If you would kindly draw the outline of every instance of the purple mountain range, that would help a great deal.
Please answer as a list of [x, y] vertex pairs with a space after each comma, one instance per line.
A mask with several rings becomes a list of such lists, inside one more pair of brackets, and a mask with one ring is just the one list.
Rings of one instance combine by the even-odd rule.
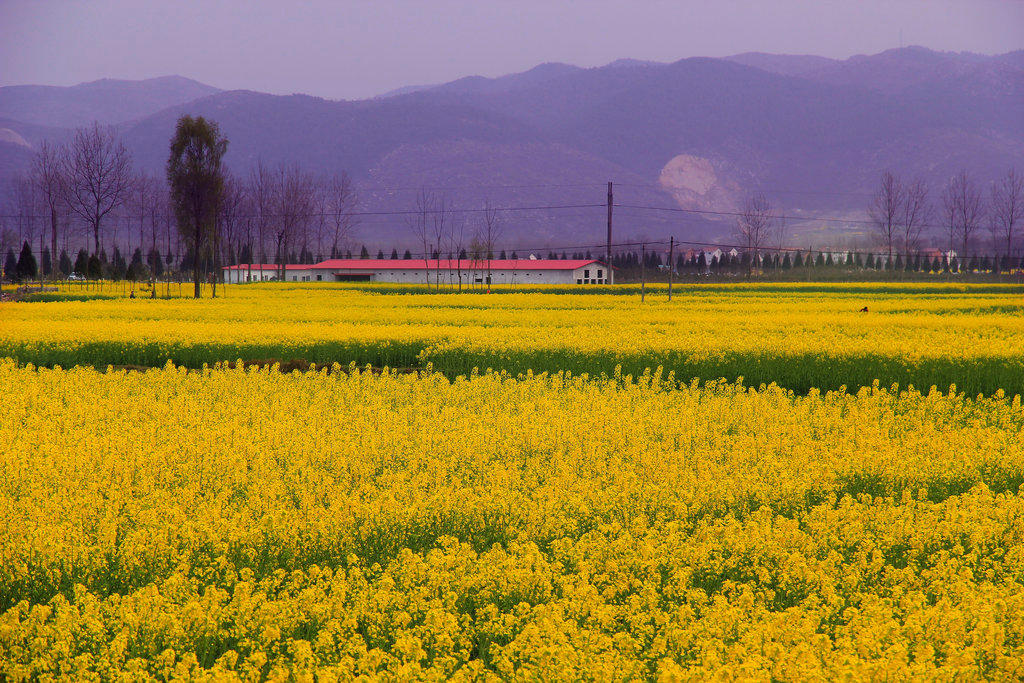
[[[722, 59], [694, 58], [663, 64], [624, 59], [596, 69], [553, 63], [498, 78], [468, 77], [445, 84], [407, 87], [366, 101], [336, 101], [301, 95], [279, 96], [247, 91], [222, 91], [178, 76], [135, 81], [104, 80], [72, 87], [18, 86], [0, 88], [0, 181], [26, 169], [34, 147], [43, 139], [66, 140], [74, 127], [97, 121], [118, 127], [140, 168], [161, 175], [174, 122], [181, 113], [200, 114], [217, 120], [230, 142], [227, 164], [243, 176], [259, 158], [270, 164], [298, 163], [320, 173], [346, 170], [359, 184], [363, 211], [409, 210], [420, 187], [432, 187], [458, 207], [601, 205], [605, 200], [607, 180], [616, 182], [616, 235], [709, 239], [729, 234], [732, 212], [750, 192], [763, 192], [789, 216], [861, 217], [880, 174], [886, 169], [928, 181], [936, 198], [946, 179], [964, 167], [983, 184], [1014, 165], [1024, 171], [1024, 51], [992, 56], [909, 47], [840, 61], [820, 57], [748, 53]], [[509, 212], [504, 233], [520, 244], [559, 247], [598, 243], [604, 239], [604, 208], [589, 207]], [[409, 238], [401, 216], [367, 216], [360, 232], [367, 244], [403, 243]], [[634, 207], [696, 210], [704, 214]]]

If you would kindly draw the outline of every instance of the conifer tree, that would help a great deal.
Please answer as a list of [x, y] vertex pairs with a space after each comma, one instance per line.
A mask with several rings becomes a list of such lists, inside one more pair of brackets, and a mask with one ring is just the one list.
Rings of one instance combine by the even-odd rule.
[[[154, 277], [158, 278], [162, 276], [164, 270], [161, 256], [159, 250], [153, 249], [148, 256], [148, 265], [151, 273]], [[244, 260], [243, 263], [249, 263], [249, 260]]]
[[84, 248], [79, 250], [73, 267], [73, 271], [83, 278], [87, 276], [89, 269], [89, 254]]
[[21, 250], [19, 257], [15, 266], [15, 279], [18, 281], [32, 280], [37, 276], [38, 270], [37, 262], [31, 250], [29, 243], [25, 241]]
[[58, 269], [61, 275], [66, 278], [72, 273], [72, 264], [66, 250], [62, 250], [58, 262]]
[[99, 257], [95, 254], [91, 254], [88, 259], [85, 276], [91, 280], [98, 280], [103, 278], [103, 264]]
[[16, 278], [17, 268], [17, 259], [12, 248], [9, 248], [4, 261], [4, 269], [3, 274], [5, 279], [12, 281]]

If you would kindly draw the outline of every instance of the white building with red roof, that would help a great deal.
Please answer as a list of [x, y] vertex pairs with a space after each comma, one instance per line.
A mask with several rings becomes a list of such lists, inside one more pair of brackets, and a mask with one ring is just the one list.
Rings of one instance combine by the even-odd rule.
[[[599, 284], [612, 284], [614, 280], [612, 269], [598, 259], [334, 259], [311, 265], [289, 264], [284, 267], [285, 280], [292, 282], [359, 282], [426, 283], [456, 286], [461, 285], [538, 284], [586, 285]], [[271, 264], [238, 264], [223, 268], [227, 283], [238, 283], [279, 280], [282, 266]]]

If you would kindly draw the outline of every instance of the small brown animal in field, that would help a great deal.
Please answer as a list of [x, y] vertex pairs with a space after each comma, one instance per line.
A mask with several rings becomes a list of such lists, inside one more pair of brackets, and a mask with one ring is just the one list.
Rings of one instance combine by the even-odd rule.
[[865, 306], [858, 311], [862, 313], [866, 313], [868, 312], [868, 308], [869, 307]]

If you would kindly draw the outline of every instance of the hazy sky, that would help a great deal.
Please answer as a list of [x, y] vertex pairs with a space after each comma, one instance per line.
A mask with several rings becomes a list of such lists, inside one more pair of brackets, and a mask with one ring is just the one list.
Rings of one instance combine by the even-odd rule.
[[593, 67], [624, 57], [670, 62], [688, 56], [719, 56], [748, 51], [818, 54], [837, 58], [899, 46], [901, 28], [904, 42], [944, 50], [1002, 53], [1024, 47], [1024, 0], [709, 0], [702, 2], [643, 0], [329, 0], [265, 2], [250, 0], [91, 0], [0, 0], [0, 85], [27, 84], [69, 85], [105, 77], [134, 79], [178, 73], [223, 88], [246, 88], [281, 94], [300, 92], [335, 98], [366, 97], [405, 85], [441, 82], [472, 74], [492, 76], [523, 70], [549, 60]]

